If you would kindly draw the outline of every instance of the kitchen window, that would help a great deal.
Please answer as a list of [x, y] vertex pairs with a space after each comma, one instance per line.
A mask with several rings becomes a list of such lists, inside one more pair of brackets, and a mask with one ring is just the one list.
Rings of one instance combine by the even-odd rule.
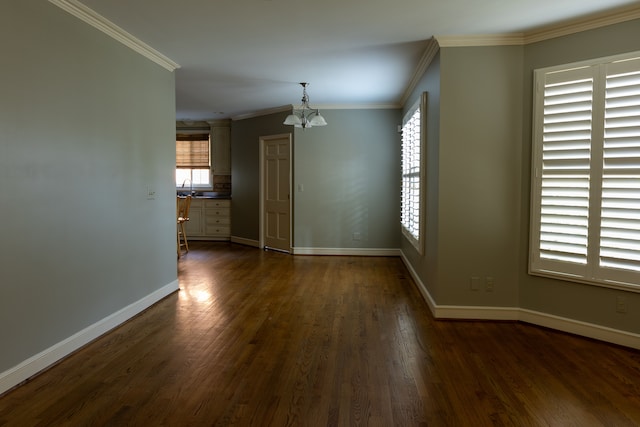
[[534, 74], [534, 104], [530, 273], [625, 289], [640, 290], [640, 51], [636, 53], [558, 67], [536, 70]]
[[176, 137], [176, 187], [193, 189], [196, 188], [211, 188], [210, 133], [178, 133]]

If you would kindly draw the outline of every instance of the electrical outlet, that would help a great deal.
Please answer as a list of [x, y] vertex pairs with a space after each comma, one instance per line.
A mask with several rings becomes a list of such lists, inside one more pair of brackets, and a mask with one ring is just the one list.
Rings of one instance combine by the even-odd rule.
[[626, 297], [618, 296], [616, 302], [616, 312], [619, 313], [625, 313], [627, 312], [627, 308]]
[[470, 282], [470, 289], [473, 291], [478, 291], [480, 287], [480, 277], [471, 277]]
[[355, 241], [357, 241], [361, 240], [361, 233], [359, 232], [354, 232], [352, 235], [352, 239]]
[[494, 288], [494, 278], [492, 277], [486, 277], [485, 280], [485, 288], [486, 292], [492, 292]]

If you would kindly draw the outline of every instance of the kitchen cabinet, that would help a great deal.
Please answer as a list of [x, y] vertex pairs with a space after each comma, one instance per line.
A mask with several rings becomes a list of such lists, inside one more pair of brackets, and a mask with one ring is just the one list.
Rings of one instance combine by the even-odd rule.
[[189, 221], [185, 222], [185, 231], [188, 240], [193, 238], [203, 236], [202, 218], [203, 204], [203, 199], [192, 198], [192, 199], [189, 211]]
[[230, 200], [226, 199], [217, 199], [213, 200], [205, 200], [204, 211], [204, 235], [215, 240], [216, 239], [226, 240], [230, 238]]
[[231, 175], [231, 151], [230, 124], [226, 121], [215, 121], [211, 122], [212, 161], [213, 175]]
[[189, 221], [185, 224], [187, 237], [190, 240], [230, 240], [231, 231], [230, 213], [231, 203], [230, 199], [193, 198], [189, 214]]

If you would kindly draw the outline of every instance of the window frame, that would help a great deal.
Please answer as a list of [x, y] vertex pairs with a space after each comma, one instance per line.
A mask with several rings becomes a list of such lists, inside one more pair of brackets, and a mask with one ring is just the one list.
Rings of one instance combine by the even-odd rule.
[[[640, 292], [640, 271], [630, 268], [616, 268], [606, 264], [606, 256], [601, 253], [607, 247], [602, 236], [608, 227], [603, 218], [607, 209], [607, 180], [616, 175], [607, 165], [607, 153], [617, 141], [612, 134], [616, 129], [606, 123], [614, 120], [607, 103], [614, 98], [606, 93], [608, 79], [614, 80], [617, 74], [614, 70], [626, 65], [636, 73], [640, 71], [640, 51], [534, 70], [533, 93], [530, 232], [529, 259], [529, 274], [630, 291]], [[581, 80], [592, 81], [592, 94], [589, 107], [588, 153], [585, 158], [588, 163], [585, 176], [576, 179], [587, 183], [587, 188], [580, 188], [587, 200], [584, 228], [586, 232], [584, 260], [564, 261], [548, 256], [543, 260], [541, 243], [542, 239], [544, 186], [543, 157], [545, 153], [543, 149], [545, 126], [548, 134], [554, 125], [551, 119], [546, 124], [544, 110], [545, 90], [556, 84], [560, 85]], [[640, 165], [632, 165], [624, 178], [637, 183], [630, 191], [637, 191], [640, 178]], [[623, 234], [627, 234], [640, 223], [628, 225], [622, 229]], [[633, 112], [630, 121], [637, 123], [640, 117]], [[637, 145], [640, 135], [633, 135], [631, 143]], [[640, 214], [639, 207], [630, 207], [629, 212]], [[632, 159], [638, 157], [631, 154], [625, 154], [621, 159]], [[629, 257], [640, 255], [640, 251], [635, 249], [636, 253], [630, 253]], [[630, 258], [625, 258], [622, 263], [633, 264]], [[570, 199], [563, 207], [571, 205], [576, 199]], [[565, 185], [557, 188], [565, 190], [571, 188]], [[567, 174], [569, 168], [559, 170]], [[549, 176], [558, 174], [550, 173], [545, 178], [550, 180]], [[568, 121], [557, 122], [566, 125]], [[575, 147], [571, 154], [578, 152]], [[568, 221], [564, 221], [562, 226], [567, 225]], [[558, 196], [556, 192], [549, 197]]]
[[[185, 191], [187, 181], [189, 181], [189, 190], [193, 191], [197, 190], [202, 191], [213, 189], [212, 151], [212, 133], [210, 128], [191, 128], [187, 129], [183, 128], [179, 128], [176, 132], [176, 154], [177, 152], [178, 135], [184, 136], [191, 135], [208, 135], [208, 167], [179, 167], [176, 160], [175, 174], [176, 190], [179, 191]], [[201, 170], [207, 170], [208, 183], [204, 184], [198, 183], [194, 183], [194, 171], [198, 171]], [[189, 177], [178, 183], [178, 171], [179, 169], [183, 171], [189, 171]]]
[[[425, 193], [426, 139], [427, 123], [426, 123], [428, 100], [428, 92], [423, 92], [420, 97], [409, 109], [406, 113], [403, 118], [401, 129], [401, 192], [400, 223], [403, 236], [410, 242], [420, 255], [424, 255], [425, 227], [425, 204], [424, 197]], [[418, 139], [419, 153], [416, 155], [419, 168], [418, 172], [409, 172], [405, 168], [404, 150], [405, 146], [405, 127], [414, 117], [417, 111], [419, 112], [417, 119], [419, 121], [420, 131]], [[418, 200], [417, 229], [417, 236], [408, 229], [405, 223], [405, 209], [410, 209], [405, 206], [404, 196], [406, 193], [406, 177], [418, 176], [418, 188], [417, 195], [412, 196]], [[412, 218], [416, 216], [409, 213]], [[416, 161], [413, 157], [411, 160]]]

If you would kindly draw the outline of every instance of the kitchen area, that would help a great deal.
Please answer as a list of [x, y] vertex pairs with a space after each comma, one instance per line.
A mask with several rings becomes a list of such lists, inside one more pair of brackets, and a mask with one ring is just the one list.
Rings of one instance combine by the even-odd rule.
[[[229, 241], [231, 234], [231, 157], [230, 120], [211, 120], [209, 121], [176, 121], [176, 190], [178, 204], [191, 194], [188, 218], [184, 225], [187, 240]], [[204, 139], [208, 134], [208, 141]], [[195, 142], [201, 142], [200, 146]]]

